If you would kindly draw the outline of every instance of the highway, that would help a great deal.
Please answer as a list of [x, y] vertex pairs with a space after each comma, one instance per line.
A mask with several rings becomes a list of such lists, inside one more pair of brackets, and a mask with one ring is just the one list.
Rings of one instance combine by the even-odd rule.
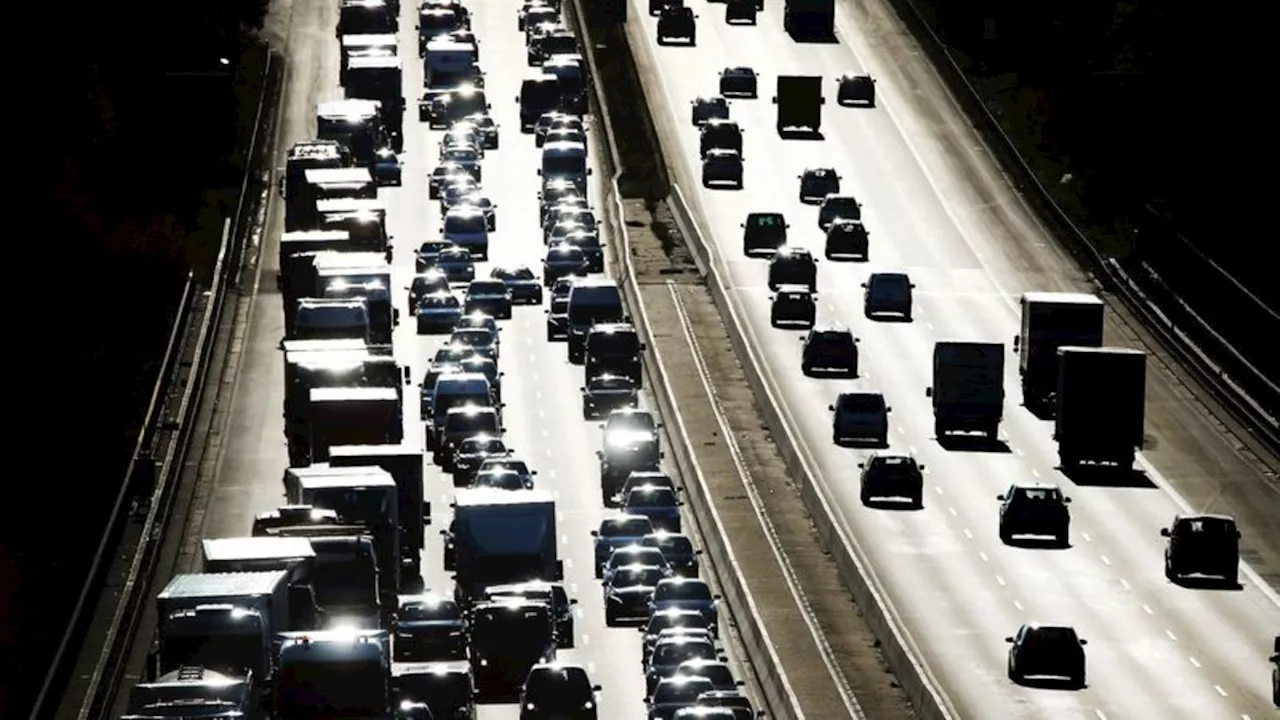
[[[1280, 598], [1253, 573], [1243, 573], [1240, 591], [1186, 590], [1163, 578], [1161, 529], [1182, 506], [1168, 488], [1190, 495], [1226, 476], [1262, 484], [1267, 480], [1235, 452], [1211, 418], [1200, 416], [1163, 370], [1149, 369], [1148, 429], [1158, 450], [1141, 461], [1144, 472], [1130, 487], [1080, 487], [1058, 473], [1050, 426], [1019, 406], [1015, 355], [1009, 354], [1003, 452], [947, 452], [935, 441], [928, 398], [932, 345], [940, 339], [1009, 342], [1017, 331], [1016, 296], [1030, 290], [1090, 290], [1081, 275], [1006, 185], [955, 107], [941, 95], [921, 100], [909, 69], [925, 61], [880, 43], [885, 13], [861, 25], [842, 3], [837, 14], [838, 44], [796, 44], [782, 29], [781, 2], [769, 1], [757, 27], [724, 25], [722, 4], [686, 0], [699, 16], [697, 47], [658, 47], [646, 2], [631, 2], [629, 32], [672, 171], [729, 279], [734, 300], [750, 324], [747, 330], [787, 416], [841, 523], [865, 552], [917, 651], [959, 718], [1274, 718], [1268, 685], [1271, 639], [1280, 629]], [[840, 321], [860, 336], [861, 377], [855, 380], [810, 380], [799, 372], [799, 333], [770, 328], [766, 261], [743, 258], [739, 225], [750, 211], [783, 211], [791, 225], [791, 240], [823, 255], [816, 208], [796, 201], [797, 176], [808, 167], [835, 166], [862, 204], [871, 242], [870, 263], [819, 262], [819, 321]], [[867, 509], [858, 500], [856, 464], [867, 452], [833, 447], [828, 407], [838, 392], [856, 389], [884, 392], [891, 406], [892, 446], [912, 452], [927, 466], [925, 508], [917, 513]], [[716, 92], [717, 70], [749, 64], [761, 75], [760, 99], [732, 101], [730, 115], [744, 127], [745, 190], [706, 190], [699, 183], [697, 135], [688, 118], [691, 99]], [[1006, 637], [1028, 620], [1074, 625], [1088, 641], [1088, 686], [1080, 692], [1022, 688], [1006, 679]], [[997, 495], [1013, 481], [1059, 482], [1074, 501], [1070, 549], [1051, 550], [1006, 548], [997, 538]], [[822, 74], [827, 98], [821, 141], [781, 140], [774, 131], [773, 82], [778, 74]], [[905, 267], [917, 286], [914, 323], [883, 323], [864, 320], [860, 284], [872, 271]], [[879, 77], [877, 109], [838, 107], [834, 77], [863, 67]], [[1114, 321], [1108, 324], [1108, 341], [1126, 343]], [[1263, 492], [1268, 502], [1280, 512], [1280, 494]]]
[[[633, 628], [605, 628], [600, 586], [593, 576], [591, 536], [602, 516], [595, 451], [601, 445], [597, 423], [582, 420], [578, 390], [582, 383], [582, 368], [568, 364], [563, 343], [546, 343], [544, 306], [516, 307], [513, 320], [501, 322], [501, 365], [508, 444], [538, 472], [537, 483], [556, 494], [567, 590], [579, 600], [575, 649], [559, 652], [561, 660], [583, 663], [602, 690], [599, 696], [602, 718], [644, 717], [639, 633]], [[283, 335], [282, 307], [275, 285], [277, 243], [282, 225], [281, 202], [273, 205], [260, 257], [259, 289], [243, 339], [243, 355], [219, 468], [198, 538], [248, 535], [253, 515], [282, 504], [281, 477], [288, 463], [282, 425], [283, 367], [277, 344]], [[516, 30], [516, 5], [469, 0], [492, 112], [501, 129], [501, 149], [488, 151], [484, 164], [484, 187], [497, 207], [497, 231], [491, 237], [491, 257], [498, 262], [527, 264], [539, 273], [544, 250], [538, 223], [536, 166], [540, 156], [530, 135], [520, 135], [515, 101], [521, 79], [527, 72], [523, 35]], [[406, 439], [420, 438], [417, 383], [444, 336], [417, 336], [405, 291], [413, 272], [414, 250], [424, 241], [439, 236], [438, 203], [428, 200], [427, 175], [435, 164], [439, 135], [417, 122], [416, 102], [422, 91], [422, 67], [416, 56], [415, 3], [404, 2], [399, 45], [405, 61], [406, 130], [404, 187], [379, 190], [388, 203], [388, 223], [395, 252], [393, 283], [402, 318], [394, 339], [397, 360], [412, 367], [414, 384], [405, 394]], [[293, 143], [315, 136], [315, 103], [339, 98], [335, 0], [293, 0], [292, 9], [276, 9], [288, 25], [285, 50], [290, 60], [277, 160]], [[454, 486], [428, 459], [426, 498], [433, 505], [434, 523], [428, 530], [423, 566], [427, 589], [451, 592], [451, 581], [442, 568], [440, 529], [447, 527]], [[487, 720], [518, 717], [513, 705], [482, 705], [478, 716]], [[488, 277], [489, 264], [477, 265], [477, 277]], [[597, 192], [602, 173], [597, 168], [592, 180]]]

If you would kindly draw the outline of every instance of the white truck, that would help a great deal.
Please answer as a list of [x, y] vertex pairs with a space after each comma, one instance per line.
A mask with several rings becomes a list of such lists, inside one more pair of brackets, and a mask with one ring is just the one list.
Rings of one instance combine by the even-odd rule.
[[130, 691], [127, 709], [119, 720], [186, 720], [197, 716], [201, 720], [256, 720], [259, 716], [260, 701], [252, 678], [228, 676], [206, 668], [188, 666], [179, 668], [153, 680], [135, 685]]
[[285, 571], [288, 575], [290, 629], [300, 630], [316, 627], [319, 621], [311, 583], [316, 555], [309, 541], [303, 538], [259, 537], [210, 538], [202, 541], [202, 573], [235, 573]]
[[184, 667], [202, 667], [236, 678], [267, 678], [270, 669], [271, 643], [276, 633], [293, 630], [289, 609], [289, 573], [283, 569], [263, 572], [184, 574], [175, 576], [157, 597], [157, 642], [148, 659], [148, 677], [153, 680]]
[[479, 596], [487, 586], [537, 580], [552, 582], [562, 580], [563, 565], [559, 558], [555, 500], [549, 491], [536, 489], [524, 490], [500, 490], [489, 488], [469, 488], [458, 491], [453, 507], [452, 537], [446, 536], [452, 544], [458, 597], [464, 604]]
[[305, 633], [286, 633], [278, 636], [279, 646], [275, 660], [275, 674], [271, 707], [276, 718], [358, 718], [362, 720], [391, 720], [391, 710], [389, 638], [384, 630], [331, 630]]
[[309, 461], [314, 464], [327, 462], [329, 447], [343, 445], [368, 445], [399, 444], [403, 439], [402, 396], [399, 387], [331, 387], [310, 389]]
[[450, 89], [474, 80], [477, 60], [476, 49], [473, 45], [441, 37], [429, 41], [426, 45], [424, 59], [424, 85], [430, 90]]

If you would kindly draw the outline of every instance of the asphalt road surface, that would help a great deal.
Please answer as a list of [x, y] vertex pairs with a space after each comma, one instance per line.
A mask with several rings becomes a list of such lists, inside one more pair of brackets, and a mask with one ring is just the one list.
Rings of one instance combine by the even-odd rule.
[[[929, 383], [932, 345], [942, 339], [1009, 343], [1017, 331], [1016, 297], [1023, 291], [1089, 289], [1084, 279], [1012, 193], [932, 74], [917, 74], [924, 58], [894, 45], [883, 10], [838, 11], [839, 43], [798, 45], [782, 30], [780, 2], [769, 2], [758, 26], [726, 26], [721, 4], [687, 0], [699, 17], [697, 47], [658, 46], [645, 2], [632, 2], [629, 32], [671, 168], [730, 277], [734, 299], [746, 312], [751, 337], [840, 521], [864, 548], [919, 653], [961, 718], [1273, 718], [1269, 689], [1271, 639], [1280, 629], [1280, 599], [1255, 573], [1245, 573], [1239, 590], [1184, 589], [1164, 580], [1160, 530], [1183, 505], [1169, 488], [1189, 497], [1213, 496], [1224, 479], [1261, 489], [1256, 505], [1280, 514], [1280, 495], [1161, 368], [1149, 368], [1148, 425], [1152, 447], [1131, 487], [1078, 486], [1058, 472], [1051, 426], [1019, 406], [1015, 355], [1009, 354], [1003, 452], [947, 452], [933, 438], [931, 406], [923, 391]], [[869, 263], [819, 262], [819, 320], [847, 324], [861, 339], [862, 376], [854, 381], [804, 378], [799, 369], [800, 333], [770, 328], [766, 262], [743, 257], [739, 225], [750, 211], [783, 211], [791, 225], [791, 240], [823, 255], [816, 208], [797, 202], [798, 174], [807, 167], [835, 167], [861, 202], [872, 242]], [[856, 463], [867, 453], [832, 446], [829, 404], [841, 390], [883, 391], [891, 406], [891, 445], [915, 453], [927, 466], [925, 507], [917, 512], [867, 509], [858, 499]], [[700, 186], [697, 137], [689, 116], [692, 98], [716, 92], [717, 71], [731, 65], [751, 65], [760, 75], [760, 99], [733, 101], [730, 112], [744, 129], [745, 190], [706, 190]], [[1022, 688], [1006, 679], [1006, 637], [1027, 621], [1072, 624], [1088, 639], [1088, 686], [1080, 691]], [[1074, 501], [1070, 548], [1059, 550], [1008, 548], [997, 539], [997, 495], [1013, 481], [1059, 482]], [[780, 74], [823, 75], [826, 98], [821, 141], [781, 140], [774, 131], [774, 78]], [[914, 323], [887, 323], [864, 320], [860, 284], [873, 271], [905, 267], [917, 286]], [[836, 106], [835, 76], [864, 67], [880, 78], [877, 109]], [[1128, 333], [1113, 322], [1107, 327], [1110, 344], [1131, 344]], [[1213, 498], [1194, 507], [1215, 507]]]
[[[502, 322], [501, 364], [508, 444], [538, 472], [537, 483], [556, 494], [567, 590], [579, 600], [575, 649], [559, 652], [561, 660], [583, 663], [603, 690], [600, 696], [601, 718], [644, 717], [639, 635], [633, 628], [605, 628], [601, 590], [591, 571], [592, 540], [589, 534], [607, 511], [600, 505], [596, 451], [601, 445], [597, 423], [582, 420], [578, 390], [582, 383], [582, 369], [567, 362], [564, 343], [546, 343], [544, 306], [517, 307], [512, 320]], [[275, 288], [276, 245], [281, 227], [280, 203], [274, 204], [261, 253], [260, 288], [244, 335], [244, 360], [235, 387], [229, 430], [201, 532], [203, 538], [248, 535], [254, 514], [277, 507], [283, 500], [281, 477], [288, 464], [282, 426], [283, 368], [277, 345], [283, 334], [282, 307]], [[496, 262], [528, 264], [538, 273], [544, 249], [538, 223], [536, 166], [540, 156], [531, 136], [520, 134], [515, 99], [526, 67], [523, 35], [516, 30], [516, 5], [470, 0], [474, 29], [479, 40], [492, 112], [501, 129], [501, 148], [489, 151], [483, 163], [485, 188], [497, 208], [497, 232], [491, 235], [491, 256]], [[388, 203], [388, 223], [395, 251], [393, 284], [402, 320], [395, 337], [396, 359], [412, 368], [415, 385], [405, 391], [406, 438], [421, 437], [416, 383], [444, 336], [417, 336], [404, 291], [413, 272], [414, 250], [425, 240], [438, 237], [441, 223], [437, 203], [428, 199], [427, 175], [436, 162], [440, 134], [417, 122], [416, 101], [421, 94], [422, 68], [416, 57], [415, 4], [405, 2], [400, 33], [407, 101], [404, 186], [379, 190]], [[315, 103], [343, 97], [337, 81], [336, 3], [332, 0], [293, 0], [292, 7], [277, 12], [287, 25], [285, 44], [290, 63], [283, 109], [280, 154], [294, 142], [315, 136]], [[428, 463], [426, 499], [433, 504], [434, 524], [428, 529], [423, 568], [428, 590], [451, 591], [450, 578], [442, 569], [440, 529], [447, 527], [453, 490], [450, 478]], [[481, 705], [479, 716], [488, 720], [518, 717], [513, 705]], [[488, 276], [488, 263], [477, 266], [477, 277]], [[603, 181], [597, 168], [591, 183]]]

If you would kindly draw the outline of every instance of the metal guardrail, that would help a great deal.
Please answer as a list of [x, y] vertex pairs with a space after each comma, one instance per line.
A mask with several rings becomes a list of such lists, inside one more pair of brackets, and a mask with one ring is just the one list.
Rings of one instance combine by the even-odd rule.
[[[913, 33], [935, 57], [934, 65], [949, 79], [959, 101], [968, 106], [967, 115], [985, 127], [984, 137], [995, 140], [993, 151], [1003, 159], [1002, 166], [1011, 171], [1014, 184], [1022, 196], [1037, 208], [1041, 217], [1052, 220], [1059, 230], [1058, 234], [1084, 255], [1097, 272], [1095, 276], [1105, 287], [1109, 287], [1184, 364], [1195, 372], [1204, 385], [1259, 439], [1275, 451], [1280, 451], [1280, 419], [1275, 414], [1280, 406], [1280, 390], [1264, 371], [1245, 358], [1198, 313], [1186, 304], [1176, 308], [1163, 308], [1115, 258], [1104, 256], [1052, 197], [968, 79], [963, 70], [913, 0], [889, 0], [910, 12], [902, 17], [923, 32]], [[1269, 398], [1257, 399], [1246, 388], [1270, 388]], [[1184, 321], [1192, 327], [1180, 327]]]
[[[131, 520], [136, 522], [144, 511], [136, 550], [101, 653], [80, 706], [79, 720], [101, 718], [110, 710], [118, 690], [137, 621], [165, 527], [168, 521], [177, 477], [189, 446], [191, 421], [199, 407], [208, 371], [209, 351], [222, 314], [225, 288], [239, 262], [245, 213], [271, 74], [271, 57], [268, 52], [252, 133], [245, 157], [249, 158], [233, 216], [224, 220], [221, 241], [209, 288], [201, 293], [193, 271], [189, 272], [158, 376], [129, 465], [76, 604], [32, 710], [29, 720], [38, 720], [53, 715], [76, 656], [74, 651], [89, 630], [94, 599], [100, 594], [112, 565], [113, 555]], [[193, 324], [197, 307], [201, 310], [198, 324]]]

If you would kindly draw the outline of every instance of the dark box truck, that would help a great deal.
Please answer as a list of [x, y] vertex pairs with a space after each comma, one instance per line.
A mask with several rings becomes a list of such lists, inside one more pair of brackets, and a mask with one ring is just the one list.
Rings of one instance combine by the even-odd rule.
[[1057, 349], [1059, 370], [1054, 438], [1058, 441], [1060, 464], [1065, 472], [1085, 464], [1112, 467], [1124, 472], [1131, 470], [1136, 450], [1143, 444], [1145, 404], [1146, 353], [1132, 349], [1065, 346]]
[[1058, 383], [1058, 360], [1057, 349], [1063, 346], [1097, 347], [1102, 345], [1104, 307], [1102, 301], [1094, 295], [1079, 293], [1029, 292], [1022, 295], [1020, 334], [1014, 338], [1014, 352], [1020, 355], [1019, 369], [1024, 402], [1029, 409], [1042, 416], [1053, 408], [1053, 399]]
[[933, 354], [933, 384], [925, 393], [932, 399], [935, 421], [935, 434], [940, 439], [953, 432], [980, 432], [990, 440], [996, 440], [1003, 413], [1004, 393], [1003, 382], [1005, 349], [1003, 344], [971, 342], [937, 342]]
[[777, 106], [776, 130], [780, 136], [789, 133], [807, 133], [815, 135], [820, 132], [822, 110], [825, 100], [822, 94], [822, 78], [818, 76], [784, 76], [778, 76], [776, 92], [772, 102]]

